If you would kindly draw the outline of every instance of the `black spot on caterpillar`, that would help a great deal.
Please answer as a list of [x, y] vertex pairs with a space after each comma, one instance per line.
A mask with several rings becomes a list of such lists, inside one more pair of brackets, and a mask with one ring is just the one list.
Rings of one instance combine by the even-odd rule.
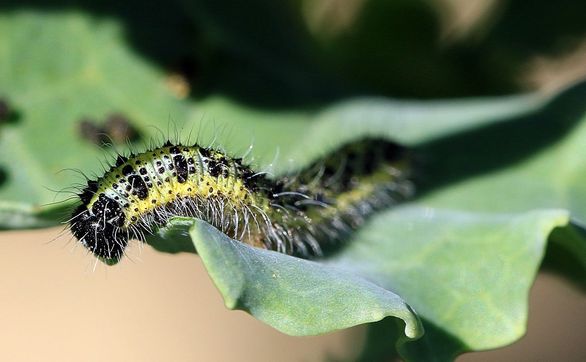
[[79, 196], [82, 204], [74, 211], [70, 221], [70, 228], [74, 236], [97, 257], [109, 263], [119, 261], [130, 239], [145, 241], [146, 237], [175, 216], [192, 216], [206, 221], [234, 239], [255, 246], [304, 257], [320, 255], [324, 245], [343, 241], [374, 212], [409, 197], [413, 191], [410, 175], [410, 161], [405, 149], [389, 141], [371, 139], [345, 145], [324, 159], [315, 162], [302, 171], [273, 180], [254, 170], [239, 159], [230, 157], [217, 150], [196, 145], [190, 146], [167, 143], [160, 147], [126, 157], [118, 156], [115, 164], [100, 178], [89, 181]]

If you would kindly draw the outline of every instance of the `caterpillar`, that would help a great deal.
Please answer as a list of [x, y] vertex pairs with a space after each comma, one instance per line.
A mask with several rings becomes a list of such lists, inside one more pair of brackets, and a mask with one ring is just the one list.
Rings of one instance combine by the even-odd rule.
[[87, 186], [78, 194], [81, 204], [74, 210], [68, 225], [75, 238], [101, 260], [108, 263], [118, 262], [123, 256], [129, 240], [136, 239], [143, 241], [171, 218], [177, 216], [189, 216], [204, 220], [232, 238], [253, 246], [307, 258], [321, 255], [324, 245], [342, 242], [374, 212], [409, 197], [413, 192], [410, 161], [405, 149], [393, 143], [378, 139], [369, 139], [345, 145], [321, 160], [316, 161], [303, 170], [272, 179], [262, 172], [256, 172], [240, 158], [230, 157], [218, 150], [197, 145], [188, 146], [169, 142], [141, 153], [117, 157], [116, 162], [99, 179], [87, 181]]

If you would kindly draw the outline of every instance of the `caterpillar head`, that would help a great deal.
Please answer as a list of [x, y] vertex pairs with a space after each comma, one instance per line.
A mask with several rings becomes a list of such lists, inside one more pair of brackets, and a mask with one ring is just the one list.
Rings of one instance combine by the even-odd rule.
[[122, 209], [118, 203], [102, 194], [101, 194], [89, 209], [85, 203], [75, 210], [71, 218], [70, 224], [70, 228], [74, 236], [88, 249], [96, 256], [108, 264], [113, 264], [119, 261], [123, 254], [124, 250], [128, 243], [129, 236], [126, 230], [122, 228], [125, 220], [125, 215]]

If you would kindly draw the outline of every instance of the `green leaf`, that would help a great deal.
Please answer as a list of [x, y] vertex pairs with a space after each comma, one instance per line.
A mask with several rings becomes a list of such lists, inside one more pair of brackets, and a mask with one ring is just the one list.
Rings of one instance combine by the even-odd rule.
[[1, 125], [0, 134], [0, 213], [10, 218], [0, 220], [0, 227], [24, 227], [43, 226], [67, 219], [63, 212], [46, 213], [41, 207], [67, 209], [67, 204], [55, 205], [51, 204], [71, 196], [71, 186], [86, 182], [84, 177], [73, 170], [79, 170], [90, 177], [103, 171], [104, 150], [81, 138], [78, 122], [85, 117], [103, 120], [109, 113], [122, 112], [143, 135], [146, 141], [157, 132], [153, 125], [166, 130], [170, 115], [183, 120], [186, 116], [186, 109], [164, 86], [164, 75], [146, 63], [122, 45], [124, 36], [118, 24], [108, 19], [95, 19], [79, 13], [64, 14], [24, 11], [0, 14], [0, 41], [3, 51], [0, 61], [0, 95], [6, 97], [20, 118], [13, 122]]
[[[547, 238], [555, 227], [568, 227], [568, 212], [561, 210], [545, 210], [516, 214], [479, 214], [426, 208], [413, 205], [405, 205], [375, 216], [340, 252], [325, 260], [310, 262], [269, 251], [252, 248], [230, 239], [202, 221], [193, 229], [191, 220], [178, 218], [160, 231], [158, 237], [148, 239], [158, 250], [188, 248], [189, 233], [207, 269], [223, 296], [228, 307], [243, 309], [283, 332], [295, 335], [322, 333], [369, 321], [381, 320], [380, 313], [368, 320], [363, 315], [371, 313], [372, 298], [360, 287], [369, 286], [366, 290], [379, 295], [385, 291], [396, 297], [395, 292], [413, 306], [423, 320], [426, 334], [415, 343], [401, 338], [400, 329], [392, 325], [389, 340], [376, 343], [388, 346], [397, 343], [398, 350], [406, 360], [448, 360], [465, 351], [490, 349], [508, 344], [522, 336], [526, 329], [528, 293], [544, 254]], [[399, 313], [395, 304], [391, 311], [409, 324], [404, 313]]]
[[[271, 251], [255, 248], [231, 239], [203, 221], [184, 219], [174, 219], [175, 228], [167, 227], [159, 235], [167, 238], [170, 232], [175, 233], [188, 229], [196, 249], [213, 281], [222, 294], [227, 307], [231, 309], [242, 309], [279, 330], [290, 335], [315, 335], [349, 327], [359, 324], [378, 321], [388, 316], [400, 318], [405, 322], [404, 333], [408, 338], [419, 338], [423, 332], [420, 322], [413, 310], [397, 295], [351, 273], [337, 270], [312, 261], [308, 261]], [[148, 240], [151, 244], [157, 240]]]
[[[305, 109], [278, 109], [254, 108], [221, 96], [214, 95], [200, 101], [178, 101], [165, 85], [165, 74], [148, 64], [127, 48], [120, 24], [108, 18], [93, 18], [82, 13], [44, 13], [29, 11], [0, 14], [0, 42], [8, 55], [0, 59], [0, 95], [5, 95], [19, 115], [19, 120], [2, 125], [0, 136], [0, 228], [44, 227], [67, 219], [67, 213], [71, 206], [70, 196], [85, 184], [85, 178], [78, 171], [90, 177], [101, 174], [106, 163], [112, 161], [115, 152], [129, 152], [123, 144], [105, 151], [81, 138], [79, 128], [81, 119], [87, 117], [99, 121], [114, 111], [124, 113], [141, 134], [144, 145], [179, 132], [182, 140], [196, 139], [205, 144], [212, 141], [240, 156], [253, 144], [252, 156], [260, 169], [275, 162], [274, 172], [279, 173], [301, 167], [346, 141], [370, 135], [390, 138], [409, 145], [413, 145], [494, 123], [502, 123], [520, 115], [534, 112], [547, 103], [548, 98], [537, 96], [517, 96], [487, 99], [425, 102], [401, 101], [376, 97], [362, 97]], [[132, 149], [142, 149], [141, 144], [133, 144]], [[76, 56], [61, 57], [54, 54], [72, 54]]]
[[486, 212], [519, 212], [541, 208], [563, 208], [571, 211], [572, 217], [583, 223], [586, 219], [586, 159], [584, 151], [586, 147], [586, 109], [583, 100], [586, 95], [586, 84], [582, 83], [559, 95], [538, 113], [517, 118], [506, 123], [494, 124], [490, 127], [447, 139], [420, 145], [419, 153], [429, 156], [426, 176], [433, 180], [433, 184], [428, 183], [419, 201], [427, 206], [463, 210]]
[[[569, 220], [567, 212], [562, 210], [547, 210], [516, 214], [482, 214], [426, 208], [406, 205], [375, 216], [369, 225], [358, 232], [353, 242], [337, 255], [324, 263], [349, 270], [397, 293], [415, 308], [424, 321], [424, 325], [428, 331], [428, 325], [436, 330], [435, 335], [424, 335], [420, 341], [412, 342], [418, 346], [406, 344], [403, 353], [409, 360], [450, 359], [459, 351], [491, 349], [508, 344], [522, 336], [526, 329], [528, 293], [543, 256], [548, 236], [555, 227], [567, 226]], [[458, 340], [460, 346], [457, 350], [445, 350], [442, 345], [446, 339]], [[447, 355], [439, 355], [443, 350]]]

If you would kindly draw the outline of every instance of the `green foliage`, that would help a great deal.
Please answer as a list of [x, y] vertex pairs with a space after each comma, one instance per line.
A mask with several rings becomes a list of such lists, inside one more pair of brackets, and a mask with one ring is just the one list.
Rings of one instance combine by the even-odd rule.
[[[314, 335], [363, 323], [378, 321], [387, 316], [392, 316], [403, 319], [406, 325], [405, 334], [411, 338], [419, 337], [423, 332], [420, 322], [408, 305], [397, 295], [350, 272], [346, 272], [328, 267], [321, 263], [303, 260], [276, 252], [258, 249], [230, 239], [206, 223], [196, 220], [188, 223], [190, 236], [211, 277], [222, 294], [228, 308], [242, 309], [285, 333], [293, 335]], [[179, 219], [179, 226], [169, 225], [168, 230], [186, 226], [186, 220]], [[162, 231], [159, 235], [164, 235], [166, 231]]]
[[[546, 266], [583, 287], [586, 279], [586, 235], [581, 226], [586, 219], [586, 150], [585, 83], [552, 96], [528, 95], [428, 101], [399, 100], [388, 96], [486, 95], [513, 89], [510, 74], [531, 51], [508, 51], [505, 33], [523, 39], [524, 32], [511, 33], [510, 12], [503, 12], [502, 23], [476, 48], [462, 43], [445, 50], [435, 46], [439, 25], [430, 4], [422, 1], [367, 1], [351, 32], [315, 35], [306, 30], [297, 1], [281, 7], [264, 0], [219, 2], [187, 0], [169, 3], [164, 10], [146, 5], [138, 15], [132, 2], [95, 4], [56, 2], [27, 7], [20, 3], [0, 6], [0, 96], [9, 100], [15, 116], [0, 126], [0, 229], [43, 227], [61, 222], [73, 203], [54, 191], [85, 182], [84, 177], [65, 169], [78, 169], [91, 176], [101, 173], [104, 150], [79, 137], [79, 120], [85, 117], [101, 119], [116, 111], [127, 116], [146, 141], [162, 133], [216, 143], [235, 155], [244, 154], [252, 142], [254, 163], [261, 168], [275, 162], [274, 173], [300, 168], [347, 141], [373, 135], [394, 140], [411, 147], [419, 170], [415, 200], [376, 215], [343, 249], [323, 260], [306, 261], [241, 245], [198, 220], [176, 219], [148, 241], [162, 252], [198, 252], [229, 308], [242, 309], [285, 333], [296, 335], [317, 334], [372, 321], [363, 360], [377, 359], [397, 353], [406, 360], [450, 360], [461, 352], [500, 347], [516, 340], [525, 332], [528, 291], [547, 249]], [[167, 74], [186, 59], [198, 66], [188, 77], [194, 88], [192, 97], [180, 101], [166, 85]], [[543, 45], [526, 42], [537, 50], [552, 50], [552, 36]], [[582, 34], [584, 28], [559, 27], [564, 34]], [[492, 68], [487, 65], [496, 53], [502, 55]], [[511, 1], [511, 13], [523, 6]], [[359, 41], [376, 30], [368, 43]], [[423, 19], [418, 27], [410, 20]]]

